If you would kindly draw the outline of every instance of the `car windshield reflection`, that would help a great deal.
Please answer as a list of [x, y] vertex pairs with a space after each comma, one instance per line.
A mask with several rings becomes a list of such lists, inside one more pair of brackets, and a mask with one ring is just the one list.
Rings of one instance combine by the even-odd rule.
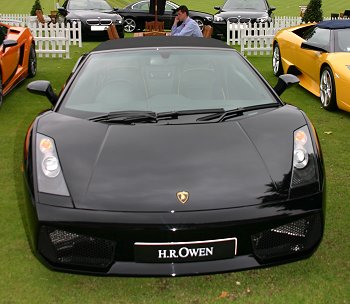
[[350, 52], [350, 30], [349, 28], [347, 29], [341, 29], [337, 31], [336, 38], [335, 51], [338, 52]]
[[112, 8], [106, 1], [102, 0], [76, 0], [74, 1], [70, 1], [69, 4], [68, 9], [71, 10], [112, 10]]
[[92, 117], [91, 113], [106, 113], [120, 111], [144, 111], [161, 112], [221, 108], [226, 110], [266, 104], [277, 103], [276, 97], [272, 94], [261, 79], [239, 55], [231, 51], [182, 49], [141, 50], [116, 51], [92, 54], [79, 72], [65, 97], [62, 105], [58, 111], [70, 115], [77, 111], [86, 112], [86, 117]]
[[255, 10], [264, 10], [268, 9], [266, 7], [265, 1], [259, 0], [229, 0], [224, 4], [223, 9], [226, 10], [244, 9]]

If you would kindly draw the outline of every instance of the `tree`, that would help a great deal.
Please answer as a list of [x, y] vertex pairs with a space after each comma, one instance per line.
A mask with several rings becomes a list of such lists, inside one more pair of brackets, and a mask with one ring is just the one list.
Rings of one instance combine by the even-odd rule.
[[321, 8], [322, 4], [322, 0], [310, 0], [309, 4], [308, 4], [304, 14], [302, 18], [302, 21], [306, 23], [311, 22], [319, 22], [323, 20], [323, 13]]
[[30, 14], [31, 16], [35, 16], [36, 14], [36, 10], [42, 10], [42, 9], [41, 5], [40, 0], [35, 0], [35, 2], [33, 6], [32, 7]]

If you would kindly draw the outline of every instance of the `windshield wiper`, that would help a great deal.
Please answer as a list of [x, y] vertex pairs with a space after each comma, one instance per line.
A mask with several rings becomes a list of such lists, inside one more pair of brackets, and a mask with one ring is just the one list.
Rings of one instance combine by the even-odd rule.
[[173, 119], [178, 119], [179, 116], [189, 115], [204, 114], [215, 113], [220, 115], [225, 112], [223, 108], [217, 108], [213, 109], [208, 109], [186, 110], [175, 111], [161, 112], [157, 113], [150, 111], [118, 111], [100, 115], [88, 118], [88, 120], [96, 122], [125, 123], [123, 124], [142, 123], [148, 122], [155, 123], [160, 120]]
[[176, 119], [180, 116], [190, 115], [205, 114], [213, 113], [220, 114], [224, 113], [226, 111], [222, 108], [215, 108], [211, 109], [201, 109], [187, 110], [173, 111], [165, 112], [161, 112], [157, 113], [157, 118], [160, 119], [168, 119], [166, 118]]
[[210, 121], [218, 118], [217, 122], [222, 122], [228, 119], [243, 115], [244, 113], [245, 112], [257, 110], [262, 109], [279, 107], [280, 105], [276, 103], [270, 103], [268, 104], [258, 105], [246, 107], [243, 107], [225, 111], [224, 113], [217, 113], [202, 117], [197, 119], [197, 121]]
[[139, 122], [157, 122], [157, 120], [156, 113], [151, 111], [117, 111], [115, 112], [111, 112], [97, 116], [89, 118], [88, 119], [88, 120], [96, 122], [101, 122], [122, 123], [129, 124]]

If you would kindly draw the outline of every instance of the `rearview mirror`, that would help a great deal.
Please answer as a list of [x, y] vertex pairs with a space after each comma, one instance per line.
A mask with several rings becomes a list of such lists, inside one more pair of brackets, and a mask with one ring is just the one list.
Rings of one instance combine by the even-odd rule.
[[285, 74], [280, 76], [279, 77], [278, 82], [274, 88], [274, 90], [279, 96], [289, 87], [300, 82], [299, 78], [294, 75], [290, 74]]
[[36, 80], [38, 81], [34, 81], [28, 84], [27, 89], [29, 92], [47, 97], [53, 106], [55, 106], [58, 100], [58, 96], [55, 94], [50, 82], [45, 80]]
[[58, 7], [57, 9], [60, 14], [64, 16], [65, 16], [69, 13], [68, 12], [64, 7]]

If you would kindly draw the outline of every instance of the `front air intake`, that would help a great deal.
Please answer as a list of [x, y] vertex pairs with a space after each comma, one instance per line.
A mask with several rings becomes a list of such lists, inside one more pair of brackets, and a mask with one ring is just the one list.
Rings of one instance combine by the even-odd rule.
[[115, 251], [115, 242], [90, 236], [53, 228], [43, 226], [40, 231], [39, 240], [39, 250], [42, 255], [52, 263], [57, 264], [63, 264], [67, 265], [100, 268], [106, 268], [113, 262]]
[[322, 234], [322, 223], [320, 214], [316, 214], [297, 220], [285, 225], [280, 226], [252, 235], [252, 244], [255, 255], [260, 261], [265, 262], [281, 257], [291, 256], [292, 257], [311, 250], [317, 245], [321, 238]]

